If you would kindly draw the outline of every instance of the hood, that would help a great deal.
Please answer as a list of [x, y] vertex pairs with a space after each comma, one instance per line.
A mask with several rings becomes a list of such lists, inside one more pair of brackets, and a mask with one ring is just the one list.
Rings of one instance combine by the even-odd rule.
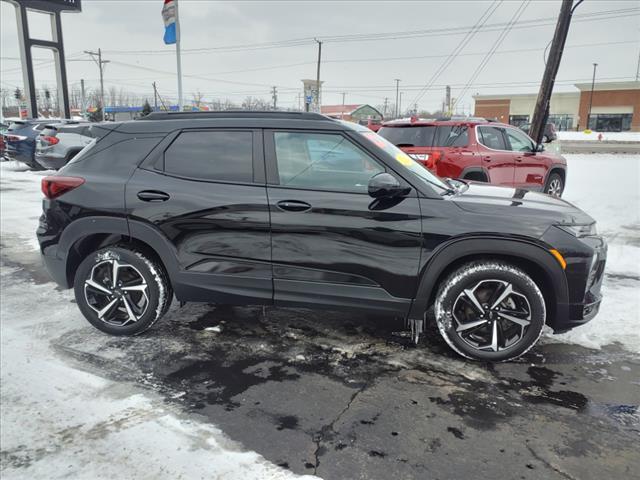
[[495, 186], [482, 183], [469, 183], [468, 187], [462, 187], [461, 192], [451, 198], [461, 209], [474, 213], [510, 216], [524, 216], [545, 217], [552, 220], [556, 223], [575, 224], [588, 224], [593, 223], [594, 219], [568, 201], [541, 193], [523, 189]]

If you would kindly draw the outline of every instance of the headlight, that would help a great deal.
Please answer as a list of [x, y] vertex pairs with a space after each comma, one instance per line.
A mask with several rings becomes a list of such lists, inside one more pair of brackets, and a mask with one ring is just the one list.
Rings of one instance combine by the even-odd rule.
[[596, 222], [586, 225], [557, 225], [557, 227], [574, 236], [579, 238], [582, 237], [596, 235], [597, 233], [596, 226]]

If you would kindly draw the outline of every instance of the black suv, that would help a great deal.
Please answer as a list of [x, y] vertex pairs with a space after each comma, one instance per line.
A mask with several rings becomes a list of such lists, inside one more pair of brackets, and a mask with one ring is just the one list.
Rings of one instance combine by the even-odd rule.
[[428, 310], [433, 307], [439, 331], [453, 349], [468, 358], [492, 361], [512, 360], [534, 346], [546, 322], [557, 334], [584, 323], [597, 314], [606, 255], [606, 242], [596, 234], [594, 220], [566, 201], [531, 191], [439, 179], [384, 139], [365, 127], [311, 113], [267, 112], [208, 112], [200, 113], [153, 113], [141, 120], [92, 126], [94, 141], [56, 175], [42, 179], [45, 197], [38, 235], [46, 266], [54, 279], [65, 288], [73, 286], [79, 308], [93, 326], [114, 335], [140, 334], [165, 314], [174, 296], [180, 301], [244, 305], [251, 304], [373, 311], [407, 319], [418, 337]]

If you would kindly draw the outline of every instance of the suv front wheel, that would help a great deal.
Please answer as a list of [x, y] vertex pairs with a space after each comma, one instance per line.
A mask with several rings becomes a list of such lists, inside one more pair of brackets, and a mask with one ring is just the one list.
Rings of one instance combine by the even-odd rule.
[[144, 332], [165, 314], [169, 307], [173, 296], [173, 292], [162, 265], [140, 251], [123, 246], [110, 246], [92, 253], [81, 262], [75, 275], [74, 288], [76, 301], [82, 313], [93, 326], [111, 335], [135, 335]]
[[435, 314], [439, 331], [450, 347], [460, 354], [471, 359], [485, 361], [506, 361], [519, 357], [533, 347], [541, 335], [546, 315], [544, 298], [536, 283], [521, 269], [500, 261], [471, 262], [459, 268], [446, 278], [439, 288], [435, 303]]

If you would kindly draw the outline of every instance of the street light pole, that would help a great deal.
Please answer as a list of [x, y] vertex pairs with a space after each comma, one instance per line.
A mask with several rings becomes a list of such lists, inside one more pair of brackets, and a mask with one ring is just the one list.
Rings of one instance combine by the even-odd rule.
[[593, 63], [593, 72], [591, 88], [589, 104], [586, 127], [587, 129], [591, 128], [589, 126], [592, 107], [594, 88], [596, 72], [597, 67], [598, 63]]

